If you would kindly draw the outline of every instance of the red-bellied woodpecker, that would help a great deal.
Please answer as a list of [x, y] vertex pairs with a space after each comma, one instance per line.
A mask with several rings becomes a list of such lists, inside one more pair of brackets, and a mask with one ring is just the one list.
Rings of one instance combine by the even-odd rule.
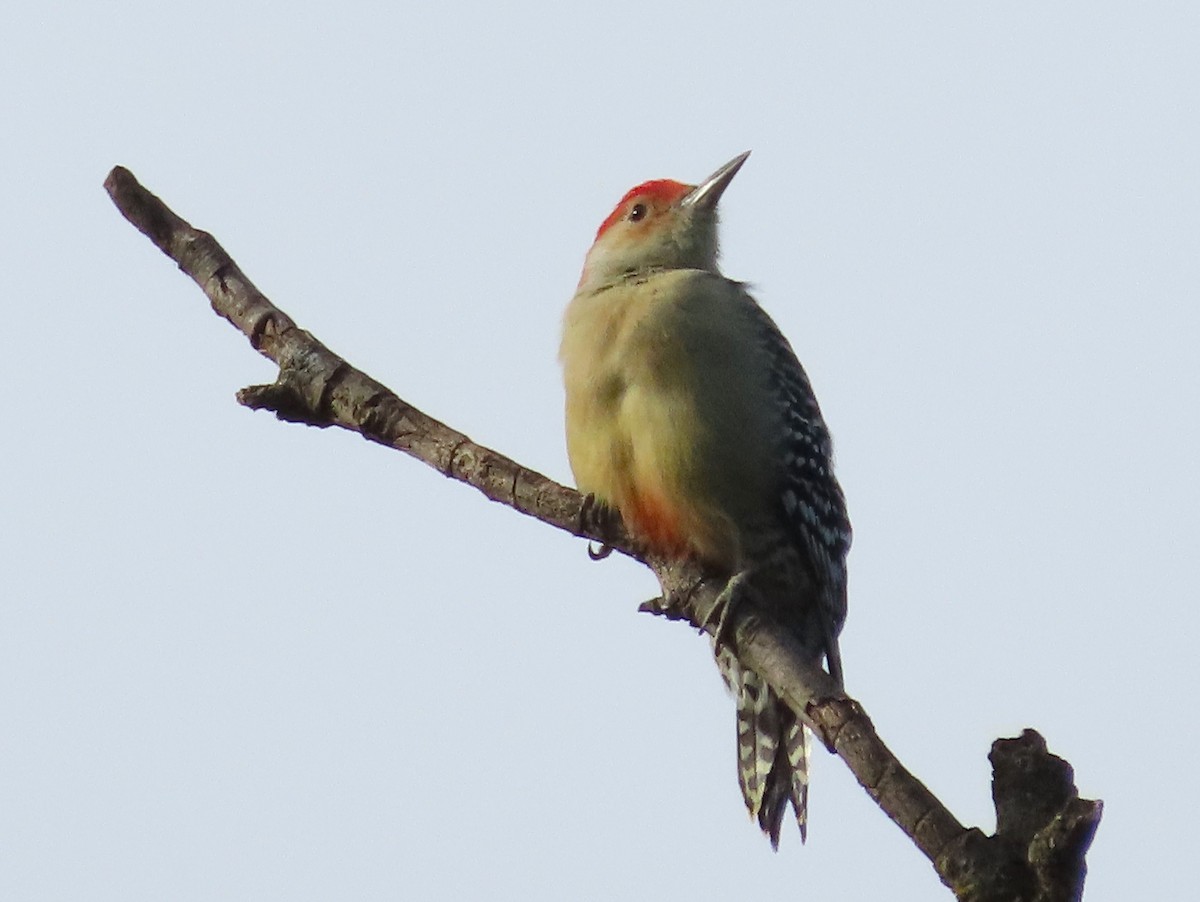
[[[568, 456], [580, 490], [618, 511], [630, 529], [661, 555], [693, 555], [731, 579], [722, 595], [729, 600], [731, 587], [746, 588], [819, 661], [823, 656], [835, 681], [842, 683], [837, 638], [846, 616], [846, 557], [852, 537], [842, 492], [832, 472], [830, 437], [807, 377], [787, 340], [742, 284], [722, 276], [717, 265], [717, 202], [749, 153], [738, 156], [696, 187], [669, 180], [649, 181], [629, 191], [599, 228], [575, 295], [566, 311], [560, 357], [564, 370]], [[806, 830], [807, 750], [804, 727], [755, 672], [742, 667], [729, 648], [717, 644], [717, 664], [737, 703], [739, 782], [750, 813], [777, 848], [783, 816], [791, 802], [803, 836]]]

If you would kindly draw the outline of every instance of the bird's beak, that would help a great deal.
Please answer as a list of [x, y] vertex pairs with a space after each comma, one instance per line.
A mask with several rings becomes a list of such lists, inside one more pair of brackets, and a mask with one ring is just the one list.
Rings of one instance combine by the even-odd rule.
[[724, 191], [750, 155], [750, 150], [739, 155], [723, 166], [685, 195], [679, 202], [680, 207], [695, 207], [699, 209], [712, 210], [717, 204]]

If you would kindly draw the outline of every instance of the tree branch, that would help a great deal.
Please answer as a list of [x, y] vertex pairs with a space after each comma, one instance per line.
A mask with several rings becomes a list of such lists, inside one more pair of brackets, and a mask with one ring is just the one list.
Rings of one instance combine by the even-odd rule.
[[[193, 228], [141, 185], [127, 169], [115, 167], [104, 184], [119, 211], [202, 288], [216, 312], [246, 336], [253, 347], [280, 367], [275, 383], [241, 389], [237, 399], [245, 406], [273, 411], [279, 419], [321, 427], [338, 426], [408, 454], [499, 502], [569, 533], [601, 543], [652, 568], [664, 593], [641, 609], [702, 628], [724, 580], [704, 571], [694, 562], [665, 560], [651, 555], [626, 533], [618, 518], [606, 515], [574, 491], [484, 446], [422, 412], [329, 350], [262, 295], [210, 234]], [[880, 808], [908, 835], [959, 899], [975, 902], [1070, 902], [1081, 897], [1085, 869], [1084, 858], [1100, 819], [1101, 803], [1079, 799], [1069, 764], [1049, 754], [1043, 739], [1031, 730], [1014, 740], [998, 740], [991, 751], [998, 830], [994, 837], [961, 825], [919, 780], [905, 769], [880, 739], [862, 706], [839, 692], [826, 673], [808, 663], [785, 632], [748, 603], [734, 611], [733, 646], [742, 662], [764, 676], [781, 698], [810, 724], [827, 747], [841, 758]]]

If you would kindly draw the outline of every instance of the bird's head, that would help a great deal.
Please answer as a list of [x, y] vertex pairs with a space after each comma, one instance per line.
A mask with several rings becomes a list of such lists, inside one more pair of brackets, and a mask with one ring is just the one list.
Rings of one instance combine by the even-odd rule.
[[600, 226], [593, 245], [588, 253], [579, 286], [580, 290], [600, 288], [627, 276], [658, 269], [699, 269], [717, 272], [717, 204], [722, 194], [749, 155], [748, 151], [736, 157], [698, 185], [690, 185], [670, 180], [648, 181], [630, 190]]

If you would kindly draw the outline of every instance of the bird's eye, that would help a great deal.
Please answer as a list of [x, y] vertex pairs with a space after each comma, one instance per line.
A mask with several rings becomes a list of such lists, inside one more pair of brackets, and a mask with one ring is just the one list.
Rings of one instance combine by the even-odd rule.
[[631, 208], [628, 219], [632, 222], [637, 222], [643, 219], [648, 212], [647, 207], [644, 203], [637, 203]]

